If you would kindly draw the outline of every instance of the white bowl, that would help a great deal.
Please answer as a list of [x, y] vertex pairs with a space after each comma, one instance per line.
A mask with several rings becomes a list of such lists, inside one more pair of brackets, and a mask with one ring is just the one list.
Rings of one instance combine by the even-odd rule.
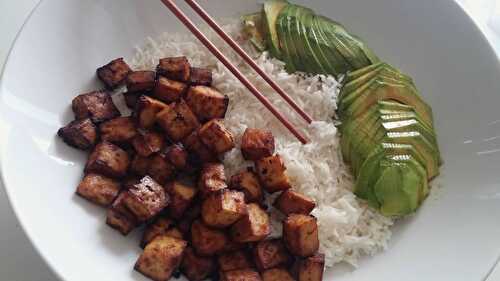
[[[500, 129], [500, 73], [496, 57], [482, 35], [458, 5], [451, 1], [413, 0], [394, 1], [390, 0], [365, 1], [361, 0], [319, 1], [300, 1], [343, 24], [366, 41], [382, 58], [413, 76], [419, 88], [434, 110], [438, 136], [445, 162], [438, 186], [415, 216], [397, 223], [390, 245], [386, 252], [364, 259], [358, 269], [352, 272], [340, 266], [326, 274], [325, 280], [387, 281], [394, 280], [484, 280], [500, 255], [500, 159], [498, 133]], [[74, 95], [100, 87], [94, 76], [95, 68], [115, 57], [132, 55], [134, 45], [143, 41], [145, 37], [183, 28], [160, 1], [120, 0], [48, 0], [41, 3], [21, 32], [9, 57], [2, 79], [0, 107], [2, 134], [1, 160], [3, 180], [13, 207], [23, 227], [35, 246], [54, 271], [64, 280], [146, 280], [131, 269], [140, 251], [137, 245], [137, 233], [125, 238], [104, 224], [105, 211], [76, 197], [73, 192], [80, 178], [86, 155], [63, 144], [55, 135], [56, 130], [72, 118], [69, 104]], [[232, 16], [258, 10], [258, 5], [252, 1], [237, 0], [206, 0], [199, 2], [215, 16]]]

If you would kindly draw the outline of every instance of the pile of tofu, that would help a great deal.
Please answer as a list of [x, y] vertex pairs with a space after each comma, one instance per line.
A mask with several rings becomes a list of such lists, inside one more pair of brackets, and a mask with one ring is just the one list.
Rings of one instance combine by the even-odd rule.
[[[87, 200], [107, 208], [107, 224], [124, 235], [143, 225], [143, 236], [140, 245], [144, 250], [135, 265], [134, 269], [155, 281], [164, 281], [182, 273], [190, 280], [263, 281], [321, 281], [324, 268], [324, 255], [319, 253], [318, 228], [316, 218], [310, 215], [316, 203], [309, 198], [292, 190], [283, 160], [275, 151], [274, 137], [270, 131], [248, 128], [241, 138], [241, 153], [246, 160], [253, 161], [254, 165], [227, 178], [220, 158], [235, 147], [235, 139], [223, 122], [229, 103], [228, 97], [212, 87], [212, 74], [210, 70], [191, 66], [185, 57], [160, 58], [156, 71], [133, 71], [121, 57], [97, 69], [97, 76], [105, 84], [105, 89], [79, 95], [73, 99], [72, 104], [75, 119], [58, 131], [58, 135], [69, 145], [90, 152], [84, 171], [84, 176], [77, 188], [76, 193]], [[268, 238], [271, 232], [270, 219], [264, 201], [265, 195], [280, 192], [273, 206], [285, 215], [282, 238]], [[126, 84], [125, 100], [133, 112], [131, 116], [121, 116], [111, 97], [111, 93]]]

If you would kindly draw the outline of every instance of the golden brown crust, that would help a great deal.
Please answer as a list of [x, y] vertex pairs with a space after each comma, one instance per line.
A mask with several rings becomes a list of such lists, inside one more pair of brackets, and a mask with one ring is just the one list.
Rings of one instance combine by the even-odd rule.
[[113, 60], [107, 64], [97, 69], [96, 73], [99, 79], [104, 83], [106, 87], [110, 89], [114, 89], [122, 84], [129, 72], [131, 72], [131, 69], [123, 59], [124, 58], [118, 58]]
[[62, 138], [65, 143], [71, 146], [79, 149], [86, 150], [92, 148], [96, 143], [98, 136], [96, 127], [89, 118], [85, 118], [87, 119], [75, 120], [66, 125], [66, 126], [59, 129], [57, 134]]
[[104, 141], [95, 146], [94, 150], [92, 152], [89, 156], [85, 169], [85, 173], [95, 173], [102, 174], [114, 178], [119, 178], [125, 176], [129, 165], [129, 158], [128, 154], [124, 150], [117, 146], [111, 143]]
[[191, 241], [194, 248], [199, 255], [206, 256], [211, 256], [216, 254], [222, 251], [225, 247], [229, 240], [227, 236], [224, 231], [218, 229], [214, 229], [209, 227], [204, 224], [199, 220], [195, 220], [191, 226]]
[[247, 214], [241, 218], [241, 219], [231, 226], [231, 237], [233, 241], [242, 243], [249, 242], [254, 242], [262, 240], [269, 235], [271, 231], [270, 224], [270, 220], [268, 214], [258, 205], [254, 203], [247, 204]]
[[190, 75], [190, 65], [186, 57], [182, 56], [183, 57], [174, 57], [164, 58], [160, 59], [156, 69], [158, 75], [164, 76], [170, 79], [183, 82], [188, 82]]
[[201, 163], [212, 162], [216, 160], [217, 158], [214, 152], [207, 147], [201, 140], [199, 136], [199, 129], [195, 130], [188, 136], [183, 140], [183, 144], [189, 152], [191, 152], [196, 157], [196, 161]]
[[156, 121], [156, 117], [157, 113], [163, 110], [168, 107], [168, 105], [160, 101], [145, 95], [141, 95], [138, 99], [136, 105], [135, 113], [138, 123], [139, 127], [144, 128], [149, 128], [153, 126]]
[[213, 258], [198, 256], [192, 248], [188, 247], [185, 252], [181, 266], [182, 273], [186, 276], [188, 280], [193, 281], [199, 281], [204, 280], [214, 273], [215, 269], [215, 263]]
[[164, 153], [169, 162], [177, 169], [179, 170], [183, 170], [187, 167], [188, 161], [188, 153], [184, 147], [180, 144], [174, 144], [169, 146], [165, 149]]
[[199, 122], [194, 114], [185, 102], [182, 99], [181, 101], [168, 105], [168, 107], [158, 113], [156, 118], [158, 123], [166, 132], [172, 141], [176, 142], [181, 141], [199, 126]]
[[256, 161], [255, 162], [255, 168], [261, 183], [262, 183], [265, 190], [270, 193], [287, 190], [291, 187], [288, 177], [286, 173], [286, 168], [282, 159], [280, 155], [278, 154], [273, 156], [262, 158]]
[[309, 215], [297, 214], [291, 214], [283, 221], [283, 239], [289, 251], [296, 256], [305, 257], [311, 256], [317, 252], [319, 248], [319, 244], [317, 220], [315, 217]]
[[132, 140], [132, 144], [137, 154], [142, 156], [147, 157], [161, 150], [165, 142], [163, 135], [161, 133], [149, 130], [138, 130], [137, 134]]
[[263, 192], [257, 176], [253, 171], [249, 170], [244, 170], [232, 176], [230, 180], [230, 188], [233, 189], [242, 191], [245, 195], [245, 201], [248, 203], [257, 202], [261, 202], [263, 199]]
[[241, 149], [243, 156], [246, 160], [251, 160], [255, 161], [265, 157], [273, 156], [275, 149], [275, 142], [274, 137], [270, 131], [252, 128], [247, 128], [244, 133], [242, 137], [241, 144]]
[[158, 99], [166, 103], [170, 103], [179, 101], [184, 94], [188, 88], [188, 84], [181, 82], [172, 80], [162, 76], [160, 76], [157, 82], [153, 92], [153, 96]]
[[139, 92], [125, 92], [124, 94], [123, 92], [124, 99], [127, 106], [129, 108], [133, 110], [135, 110], [139, 97], [145, 93]]
[[175, 219], [181, 219], [185, 212], [189, 207], [193, 201], [197, 193], [197, 188], [183, 184], [177, 181], [173, 181], [168, 184], [165, 189], [170, 196], [171, 200], [168, 210], [170, 216]]
[[110, 142], [119, 143], [123, 143], [128, 142], [136, 136], [137, 132], [134, 119], [130, 117], [118, 117], [107, 121], [100, 124], [99, 128], [101, 135], [101, 139]]
[[220, 280], [223, 281], [262, 281], [262, 280], [258, 272], [248, 269], [244, 269], [242, 270], [238, 270], [223, 272], [221, 272], [220, 276]]
[[311, 212], [315, 207], [315, 202], [310, 198], [297, 192], [291, 190], [287, 190], [278, 197], [274, 203], [274, 206], [283, 213], [287, 215], [294, 213], [307, 215], [311, 213]]
[[198, 183], [198, 188], [202, 197], [205, 198], [212, 193], [227, 188], [226, 179], [224, 168], [224, 165], [220, 163], [205, 163], [202, 168], [199, 178]]
[[191, 86], [187, 92], [185, 100], [195, 114], [201, 122], [206, 122], [213, 119], [224, 118], [229, 104], [229, 100], [228, 96], [222, 94], [217, 90], [211, 87], [203, 86]]
[[80, 183], [77, 188], [76, 193], [80, 196], [92, 202], [105, 207], [110, 205], [118, 195], [121, 188], [121, 184], [115, 180], [98, 174], [90, 173], [85, 176]]
[[322, 281], [323, 277], [325, 258], [324, 254], [318, 253], [310, 257], [301, 259], [298, 259], [294, 267], [297, 272], [297, 281]]
[[282, 268], [272, 268], [274, 269], [269, 269], [264, 271], [261, 273], [262, 279], [264, 281], [295, 281], [295, 280], [292, 276], [286, 269]]
[[158, 216], [151, 224], [147, 225], [144, 231], [141, 242], [141, 247], [143, 248], [149, 243], [156, 237], [159, 235], [164, 235], [167, 230], [172, 227], [173, 223], [174, 222], [170, 219], [164, 216]]
[[124, 199], [126, 195], [126, 192], [122, 191], [114, 201], [109, 209], [108, 208], [107, 215], [106, 224], [115, 229], [119, 231], [122, 235], [126, 235], [132, 231], [138, 224], [137, 218], [125, 207], [124, 203]]
[[151, 158], [153, 157], [144, 157], [137, 154], [135, 154], [130, 164], [129, 170], [136, 175], [141, 176], [145, 176], [148, 172], [150, 168], [151, 162]]
[[280, 239], [274, 239], [261, 241], [253, 248], [253, 257], [256, 265], [260, 272], [261, 271], [282, 265], [285, 265], [292, 261], [292, 258], [288, 252], [282, 240]]
[[215, 192], [209, 195], [202, 203], [202, 218], [205, 224], [212, 227], [220, 228], [224, 228], [234, 223], [248, 212], [247, 210], [244, 198], [244, 194], [242, 192], [232, 191], [226, 189], [219, 192]]
[[193, 221], [199, 218], [200, 217], [201, 209], [201, 205], [197, 202], [193, 202], [193, 204], [185, 211], [183, 216], [178, 222], [177, 226], [181, 232], [185, 235], [188, 235], [190, 231]]
[[169, 198], [162, 186], [148, 176], [144, 176], [140, 182], [128, 188], [124, 201], [125, 206], [141, 221], [145, 221], [155, 216], [167, 206], [169, 202]]
[[154, 88], [155, 84], [155, 79], [156, 75], [154, 71], [133, 71], [128, 74], [126, 78], [126, 84], [128, 92], [141, 92], [150, 91]]
[[81, 94], [75, 97], [72, 102], [72, 109], [75, 115], [75, 119], [83, 119], [90, 118], [93, 123], [98, 123], [106, 121], [114, 118], [120, 116], [120, 113], [114, 104], [111, 97], [110, 93], [106, 91], [94, 91], [87, 93]]
[[218, 119], [213, 119], [206, 123], [200, 128], [199, 132], [199, 136], [201, 140], [208, 148], [212, 150], [217, 154], [221, 154], [231, 150], [235, 147], [235, 142], [234, 137], [230, 131], [223, 124], [222, 120]]
[[234, 251], [226, 253], [219, 255], [218, 260], [219, 269], [224, 272], [242, 269], [249, 269], [253, 267], [253, 266], [246, 252], [241, 250], [237, 250], [239, 251]]
[[189, 84], [193, 86], [201, 85], [204, 86], [210, 86], [212, 83], [212, 71], [209, 69], [205, 68], [191, 67], [190, 71], [190, 75]]
[[154, 180], [163, 185], [168, 181], [174, 178], [176, 174], [175, 168], [168, 160], [164, 153], [157, 153], [150, 157], [150, 163], [147, 174], [151, 176]]

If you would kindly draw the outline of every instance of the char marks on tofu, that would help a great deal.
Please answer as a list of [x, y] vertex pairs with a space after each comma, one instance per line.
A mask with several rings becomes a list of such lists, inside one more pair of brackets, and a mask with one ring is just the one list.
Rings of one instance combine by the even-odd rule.
[[271, 232], [271, 229], [269, 216], [258, 204], [252, 203], [247, 205], [247, 214], [231, 226], [231, 237], [233, 241], [242, 243], [255, 242], [262, 240], [268, 236]]
[[137, 100], [135, 113], [138, 123], [139, 127], [144, 128], [149, 128], [153, 126], [156, 122], [157, 114], [168, 107], [168, 105], [160, 101], [145, 95], [141, 95]]
[[292, 260], [292, 256], [288, 252], [282, 240], [280, 239], [274, 239], [261, 241], [253, 248], [253, 255], [255, 263], [258, 269], [262, 271], [273, 268], [279, 266], [285, 266], [289, 264]]
[[287, 247], [292, 254], [301, 257], [308, 257], [313, 255], [319, 250], [319, 245], [317, 219], [312, 216], [300, 214], [291, 214], [283, 221], [283, 238]]
[[136, 136], [137, 132], [135, 121], [130, 117], [118, 117], [102, 123], [99, 127], [99, 130], [101, 134], [101, 139], [105, 141], [121, 144], [119, 143], [126, 143], [132, 140]]
[[237, 173], [232, 176], [230, 180], [230, 188], [233, 189], [242, 191], [245, 195], [245, 201], [248, 203], [257, 202], [261, 202], [263, 199], [263, 192], [257, 176], [250, 167], [249, 169]]
[[186, 57], [182, 56], [183, 57], [177, 57], [163, 58], [159, 60], [159, 64], [157, 65], [156, 72], [160, 75], [176, 81], [189, 82], [190, 74], [190, 65]]
[[126, 78], [126, 84], [128, 92], [146, 92], [150, 91], [155, 87], [156, 81], [156, 75], [154, 71], [133, 71], [128, 74]]
[[127, 64], [122, 58], [118, 58], [113, 60], [107, 64], [97, 69], [96, 73], [98, 77], [105, 85], [109, 89], [114, 89], [121, 85], [124, 81], [127, 76], [131, 71], [130, 67]]
[[230, 226], [247, 213], [247, 207], [244, 198], [244, 193], [225, 189], [220, 191], [212, 193], [206, 197], [202, 204], [202, 212], [201, 212], [204, 223], [209, 226], [219, 228], [224, 228]]
[[164, 109], [156, 115], [156, 119], [159, 124], [166, 132], [172, 141], [176, 142], [180, 141], [183, 139], [196, 129], [200, 124], [194, 114], [184, 100], [181, 100], [178, 102], [170, 104]]
[[192, 223], [191, 228], [191, 242], [194, 248], [199, 255], [206, 256], [212, 256], [223, 251], [228, 243], [229, 243], [229, 239], [224, 231], [219, 229], [211, 228], [207, 226], [199, 220], [197, 220]]
[[294, 191], [290, 190], [286, 190], [278, 197], [274, 203], [274, 206], [283, 213], [287, 215], [294, 213], [307, 215], [311, 213], [311, 212], [315, 207], [315, 202], [311, 199], [306, 196]]
[[209, 195], [213, 193], [227, 188], [225, 171], [224, 170], [224, 165], [220, 163], [207, 163], [203, 165], [199, 178], [198, 183], [198, 187], [201, 197], [204, 198], [208, 197]]
[[200, 129], [199, 133], [198, 133], [201, 140], [210, 150], [215, 151], [216, 154], [222, 154], [229, 151], [235, 147], [235, 142], [234, 138], [232, 134], [224, 125], [221, 119], [212, 119], [212, 120], [204, 124]]
[[183, 217], [184, 213], [190, 206], [193, 201], [194, 200], [198, 190], [195, 187], [184, 184], [177, 181], [173, 181], [167, 185], [165, 189], [170, 196], [171, 200], [170, 204], [168, 208], [168, 212], [171, 217], [175, 219], [180, 219]]
[[153, 92], [153, 96], [158, 99], [166, 103], [170, 103], [179, 101], [188, 89], [188, 85], [185, 83], [169, 79], [160, 75], [157, 82]]
[[138, 132], [131, 142], [137, 154], [144, 157], [148, 157], [154, 153], [159, 152], [163, 148], [165, 141], [162, 133], [149, 130], [138, 130]]
[[247, 128], [244, 133], [242, 137], [241, 144], [241, 149], [244, 159], [249, 160], [256, 161], [262, 158], [272, 156], [275, 150], [275, 142], [274, 137], [270, 131], [251, 128]]
[[114, 201], [109, 209], [108, 208], [107, 215], [106, 224], [120, 232], [121, 234], [126, 235], [132, 231], [139, 223], [137, 219], [133, 213], [127, 209], [124, 203], [124, 200], [126, 196], [126, 191], [122, 191], [117, 197]]
[[125, 206], [141, 221], [145, 221], [152, 218], [165, 208], [168, 204], [170, 199], [164, 188], [150, 177], [146, 176], [139, 181], [140, 182], [128, 187], [124, 201]]
[[[289, 272], [284, 268], [272, 268], [274, 269], [269, 269], [264, 271], [261, 273], [262, 279], [264, 281], [295, 281], [295, 280]], [[300, 279], [303, 281], [309, 281], [309, 279]]]
[[205, 257], [197, 255], [193, 248], [188, 247], [185, 251], [182, 263], [180, 268], [182, 273], [191, 281], [198, 281], [205, 280], [215, 272], [216, 267], [214, 259], [210, 257]]
[[306, 258], [301, 258], [297, 259], [296, 263], [294, 264], [293, 269], [297, 276], [298, 281], [323, 281], [323, 275], [325, 262], [325, 258], [324, 254], [318, 253], [314, 255]]
[[96, 173], [105, 175], [109, 177], [116, 178], [121, 178], [125, 176], [127, 172], [130, 160], [129, 161], [129, 156], [126, 151], [115, 145], [108, 142], [104, 141], [96, 145], [89, 157], [85, 169], [85, 173]]
[[264, 187], [267, 192], [272, 193], [289, 189], [291, 185], [288, 178], [283, 160], [280, 155], [276, 155], [267, 157], [255, 161], [255, 167], [260, 180]]
[[231, 271], [223, 272], [220, 273], [220, 280], [223, 281], [260, 281], [262, 280], [258, 272], [255, 271], [250, 269], [245, 269], [241, 270], [235, 270]]
[[89, 201], [102, 206], [109, 206], [119, 194], [121, 187], [121, 183], [113, 179], [98, 174], [88, 173], [82, 180], [78, 186], [76, 193]]
[[203, 86], [193, 86], [188, 89], [185, 99], [187, 103], [196, 115], [201, 122], [206, 122], [212, 119], [220, 118], [224, 118], [226, 112], [228, 107], [229, 101], [228, 96], [222, 94], [217, 90], [211, 87]]
[[89, 118], [78, 120], [72, 121], [64, 127], [60, 128], [57, 134], [62, 138], [64, 142], [71, 146], [79, 149], [86, 150], [91, 148], [95, 145], [98, 138], [98, 134], [96, 126], [92, 122]]
[[219, 270], [224, 272], [229, 271], [244, 269], [249, 269], [254, 266], [250, 260], [249, 256], [245, 251], [241, 250], [231, 251], [219, 255], [218, 260]]
[[212, 83], [212, 73], [210, 69], [195, 67], [191, 67], [190, 72], [189, 84], [192, 86], [198, 86], [196, 85], [206, 86], [210, 86]]
[[76, 119], [83, 119], [90, 118], [92, 122], [97, 123], [112, 119], [116, 117], [120, 116], [120, 113], [114, 104], [111, 97], [110, 93], [106, 91], [94, 91], [87, 93], [81, 94], [75, 97], [72, 102], [72, 109], [74, 113]]

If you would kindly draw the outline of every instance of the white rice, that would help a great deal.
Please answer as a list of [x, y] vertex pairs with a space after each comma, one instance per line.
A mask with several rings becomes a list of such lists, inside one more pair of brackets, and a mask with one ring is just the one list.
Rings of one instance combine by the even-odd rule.
[[[206, 31], [207, 35], [219, 48], [276, 107], [287, 116], [289, 120], [305, 133], [311, 141], [307, 145], [303, 145], [290, 134], [270, 112], [200, 43], [192, 35], [164, 34], [155, 39], [148, 38], [146, 43], [138, 49], [131, 62], [134, 69], [154, 69], [159, 58], [184, 55], [188, 57], [192, 65], [211, 68], [213, 72], [214, 86], [230, 97], [230, 105], [224, 122], [235, 135], [238, 143], [242, 134], [247, 127], [271, 129], [276, 139], [277, 151], [284, 159], [293, 189], [315, 199], [317, 206], [312, 215], [317, 217], [319, 225], [320, 249], [326, 256], [327, 267], [339, 262], [345, 262], [357, 266], [358, 259], [364, 255], [371, 255], [386, 248], [391, 235], [390, 226], [394, 222], [368, 207], [364, 202], [358, 200], [352, 192], [353, 186], [352, 178], [339, 153], [339, 136], [333, 120], [338, 90], [338, 84], [334, 77], [321, 75], [309, 77], [303, 75], [289, 74], [284, 70], [282, 62], [269, 57], [267, 53], [258, 54], [241, 35], [241, 26], [234, 21], [224, 25], [224, 29], [250, 53], [271, 78], [278, 82], [291, 97], [316, 120], [309, 126], [252, 70], [224, 43], [214, 33]], [[239, 147], [226, 154], [224, 160], [228, 176], [252, 164], [242, 158]], [[274, 235], [281, 236], [281, 215], [272, 209]]]

